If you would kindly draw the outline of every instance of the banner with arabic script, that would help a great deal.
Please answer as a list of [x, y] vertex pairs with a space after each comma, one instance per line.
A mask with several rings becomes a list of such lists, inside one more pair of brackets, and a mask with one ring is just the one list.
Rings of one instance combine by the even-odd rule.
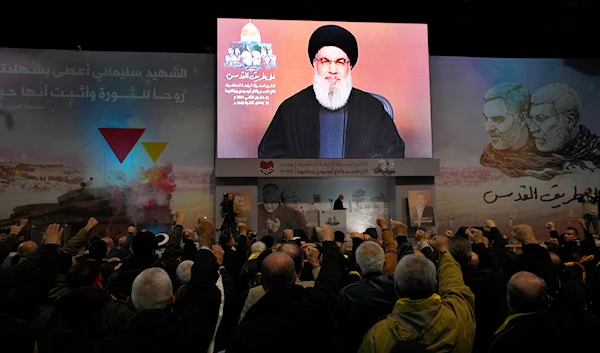
[[152, 223], [170, 224], [175, 210], [186, 210], [190, 224], [201, 215], [213, 216], [213, 204], [210, 189], [210, 175], [213, 169], [214, 110], [214, 56], [204, 55], [141, 53], [91, 52], [12, 49], [0, 49], [0, 220], [2, 228], [17, 218], [29, 218], [39, 231], [44, 222], [61, 222], [77, 227], [85, 223], [90, 215], [98, 218], [102, 232], [115, 237], [132, 223], [147, 227]]
[[278, 177], [366, 177], [370, 176], [379, 177], [412, 176], [433, 176], [439, 174], [439, 159], [420, 159], [412, 158], [410, 159], [280, 159], [216, 159], [215, 177], [267, 177], [271, 178]]
[[582, 217], [582, 206], [577, 200], [588, 186], [595, 193], [600, 187], [600, 98], [600, 66], [595, 62], [554, 59], [508, 59], [432, 57], [432, 109], [434, 116], [434, 156], [440, 159], [440, 176], [436, 178], [437, 220], [442, 229], [464, 226], [482, 226], [487, 218], [493, 218], [507, 233], [509, 224], [527, 223], [533, 226], [539, 236], [547, 236], [545, 222], [554, 221], [562, 232], [567, 224], [577, 225], [577, 218]]

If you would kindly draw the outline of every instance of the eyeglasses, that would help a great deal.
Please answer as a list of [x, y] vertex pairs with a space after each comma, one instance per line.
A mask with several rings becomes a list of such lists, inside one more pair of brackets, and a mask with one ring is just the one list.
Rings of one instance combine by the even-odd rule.
[[329, 65], [334, 64], [337, 66], [344, 66], [351, 63], [350, 62], [350, 61], [344, 58], [341, 58], [333, 61], [329, 59], [325, 58], [315, 58], [316, 61], [323, 65]]

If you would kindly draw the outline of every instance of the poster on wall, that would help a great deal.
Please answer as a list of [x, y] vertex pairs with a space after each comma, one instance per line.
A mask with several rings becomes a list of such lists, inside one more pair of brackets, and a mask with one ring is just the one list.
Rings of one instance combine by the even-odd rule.
[[245, 223], [251, 230], [253, 225], [250, 218], [251, 208], [251, 192], [247, 191], [241, 191], [239, 192], [233, 192], [234, 197], [233, 201], [235, 206], [234, 205], [235, 214], [236, 212], [235, 219], [236, 223]]
[[101, 224], [95, 231], [117, 238], [131, 223], [158, 232], [170, 227], [176, 209], [186, 212], [186, 223], [190, 225], [199, 217], [213, 215], [213, 200], [210, 190], [210, 180], [213, 167], [213, 96], [214, 58], [208, 55], [62, 51], [15, 49], [1, 49], [0, 54], [0, 129], [3, 137], [0, 143], [0, 225], [6, 227], [19, 218], [28, 218], [39, 231], [45, 223], [64, 223], [78, 231], [90, 217], [96, 217]]
[[[432, 57], [432, 109], [435, 113], [436, 157], [440, 159], [441, 174], [436, 180], [437, 219], [443, 229], [462, 226], [482, 226], [487, 218], [493, 218], [504, 233], [508, 233], [510, 224], [527, 223], [534, 227], [537, 237], [548, 237], [545, 222], [556, 222], [559, 232], [564, 232], [567, 225], [578, 227], [577, 219], [583, 216], [584, 210], [579, 200], [588, 188], [595, 195], [600, 188], [600, 120], [597, 115], [600, 110], [600, 72], [598, 63], [555, 59], [507, 59]], [[458, 81], [462, 89], [455, 89]]]
[[433, 200], [432, 191], [430, 190], [410, 190], [408, 193], [408, 199], [409, 219], [411, 227], [431, 227], [435, 226], [435, 221]]
[[[247, 158], [258, 159], [286, 158], [290, 159], [309, 158], [375, 158], [385, 160], [397, 158], [432, 158], [429, 64], [427, 26], [422, 24], [361, 23], [244, 19], [217, 19], [217, 159]], [[390, 64], [394, 72], [390, 76]]]
[[[294, 230], [299, 229], [307, 231], [307, 223], [304, 214], [299, 210], [296, 197], [292, 192], [281, 191], [277, 185], [270, 183], [264, 185], [259, 191], [259, 198], [260, 202], [257, 206], [257, 227], [256, 225], [257, 239], [259, 240], [266, 236], [272, 236], [277, 244], [283, 241], [283, 232], [286, 228]], [[308, 238], [311, 234], [306, 234]]]
[[229, 190], [223, 193], [223, 199], [219, 206], [220, 208], [219, 220], [217, 224], [217, 229], [221, 231], [221, 233], [228, 234], [234, 233], [239, 223], [245, 223], [250, 231], [252, 228], [253, 224], [251, 216], [252, 195], [251, 191], [234, 190], [236, 191]]

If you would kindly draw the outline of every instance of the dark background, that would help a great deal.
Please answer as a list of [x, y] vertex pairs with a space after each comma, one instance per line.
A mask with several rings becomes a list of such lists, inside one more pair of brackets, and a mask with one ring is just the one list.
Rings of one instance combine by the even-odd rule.
[[596, 52], [600, 41], [598, 19], [600, 1], [586, 0], [565, 1], [561, 0], [451, 0], [375, 1], [361, 2], [348, 0], [320, 1], [311, 0], [289, 1], [190, 1], [178, 0], [157, 2], [124, 0], [120, 1], [22, 1], [3, 5], [3, 33], [0, 37], [0, 47], [44, 48], [49, 49], [94, 50], [213, 53], [216, 46], [216, 17], [280, 19], [429, 23], [430, 55], [484, 56], [497, 57], [547, 57], [594, 58], [599, 56]]

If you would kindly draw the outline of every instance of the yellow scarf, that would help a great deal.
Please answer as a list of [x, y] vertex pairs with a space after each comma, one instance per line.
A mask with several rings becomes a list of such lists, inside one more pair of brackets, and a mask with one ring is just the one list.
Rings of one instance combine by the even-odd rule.
[[531, 312], [527, 313], [521, 313], [515, 314], [508, 316], [502, 325], [495, 331], [494, 335], [496, 335], [503, 331], [507, 326], [511, 320], [520, 317], [527, 316], [539, 313], [537, 312]]
[[358, 276], [359, 280], [362, 279], [362, 278], [361, 274], [357, 271], [349, 271], [349, 276], [356, 275], [354, 276]]
[[586, 272], [585, 267], [578, 262], [568, 262], [564, 264], [566, 265], [565, 266], [569, 267], [577, 265], [578, 266], [582, 269], [582, 280], [585, 284], [586, 278]]
[[248, 259], [248, 260], [252, 260], [258, 258], [261, 253], [262, 252], [256, 252], [252, 253]]
[[594, 260], [594, 255], [586, 255], [581, 258], [580, 263], [587, 261]]

